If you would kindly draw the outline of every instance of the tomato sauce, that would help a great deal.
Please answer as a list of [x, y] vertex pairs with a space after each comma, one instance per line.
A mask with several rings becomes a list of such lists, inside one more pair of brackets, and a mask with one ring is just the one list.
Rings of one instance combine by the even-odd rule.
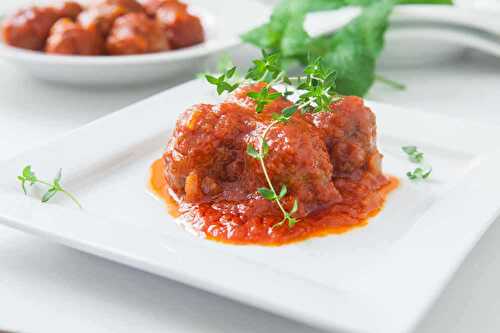
[[304, 217], [292, 229], [286, 225], [274, 227], [280, 220], [276, 217], [260, 217], [242, 218], [238, 211], [244, 209], [245, 201], [192, 204], [185, 204], [177, 200], [170, 190], [164, 175], [165, 167], [165, 162], [163, 158], [155, 161], [151, 167], [150, 186], [151, 191], [166, 204], [169, 214], [178, 219], [187, 228], [210, 240], [237, 245], [252, 245], [279, 246], [305, 240], [311, 238], [344, 233], [356, 228], [366, 226], [370, 217], [374, 216], [380, 212], [389, 193], [397, 188], [399, 182], [397, 178], [381, 176], [375, 179], [367, 173], [366, 178], [362, 178], [355, 181], [348, 178], [336, 180], [335, 184], [343, 198], [341, 202], [333, 204], [329, 207]]

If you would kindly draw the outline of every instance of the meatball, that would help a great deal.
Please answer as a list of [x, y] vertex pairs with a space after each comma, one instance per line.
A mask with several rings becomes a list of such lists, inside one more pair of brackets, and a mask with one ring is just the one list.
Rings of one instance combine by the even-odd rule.
[[69, 2], [65, 2], [55, 8], [58, 10], [59, 16], [65, 18], [70, 18], [75, 21], [78, 16], [83, 10], [82, 6], [79, 3], [75, 2], [67, 1]]
[[94, 0], [89, 7], [115, 6], [121, 7], [125, 8], [128, 12], [142, 12], [145, 10], [144, 9], [140, 3], [135, 0]]
[[55, 8], [49, 7], [33, 7], [20, 10], [12, 16], [6, 19], [2, 27], [2, 33], [4, 41], [9, 45], [21, 48], [39, 51], [43, 49], [51, 27], [60, 17], [59, 13]]
[[146, 14], [140, 13], [132, 13], [121, 17], [116, 20], [110, 32], [106, 45], [107, 52], [112, 55], [143, 54], [163, 51], [169, 49], [169, 45], [164, 31], [158, 23], [154, 20], [149, 18]]
[[[227, 102], [217, 105], [198, 105], [188, 110], [180, 117], [164, 157], [166, 164], [165, 176], [172, 189], [178, 196], [191, 203], [210, 202], [221, 200], [229, 201], [254, 200], [264, 200], [255, 192], [259, 188], [268, 186], [259, 161], [249, 156], [246, 151], [249, 144], [259, 148], [259, 139], [265, 130], [273, 121], [270, 110], [290, 103], [285, 100], [278, 102], [264, 113], [256, 113], [254, 108], [233, 102], [242, 98], [245, 91], [251, 91], [256, 87], [248, 87], [238, 92]], [[268, 131], [266, 140], [270, 148], [265, 160], [266, 167], [271, 180], [278, 190], [285, 184], [288, 188], [288, 194], [285, 200], [290, 206], [295, 198], [301, 203], [298, 215], [302, 216], [333, 203], [338, 202], [342, 199], [333, 182], [333, 168], [327, 148], [319, 131], [301, 116], [297, 114], [286, 124], [277, 124]], [[276, 205], [271, 204], [265, 208], [279, 215]], [[264, 206], [260, 203], [254, 207]]]
[[170, 43], [174, 49], [187, 47], [201, 43], [204, 41], [204, 30], [200, 19], [196, 16], [190, 14], [187, 9], [186, 5], [173, 1], [164, 3], [156, 12], [156, 18], [163, 26], [169, 34], [169, 39]]
[[140, 13], [145, 11], [139, 3], [134, 0], [101, 0], [94, 2], [84, 11], [78, 16], [78, 21], [85, 29], [95, 29], [100, 32], [103, 36], [107, 36], [117, 18], [129, 13]]
[[144, 7], [147, 14], [151, 16], [156, 16], [158, 9], [164, 5], [174, 3], [184, 7], [184, 8], [187, 12], [187, 5], [181, 3], [177, 0], [142, 0], [141, 3], [143, 7]]
[[103, 48], [103, 43], [102, 38], [98, 32], [94, 30], [89, 30], [85, 29], [76, 23], [67, 18], [63, 18], [56, 22], [52, 28], [46, 46], [46, 52], [53, 54], [78, 55], [97, 55], [102, 54]]
[[377, 174], [381, 173], [380, 167], [381, 155], [378, 151], [376, 145], [376, 121], [375, 116], [371, 110], [365, 106], [361, 98], [352, 96], [348, 96], [331, 105], [332, 112], [324, 112], [305, 115], [306, 119], [319, 129], [320, 129], [334, 165], [334, 172], [336, 176], [352, 175], [357, 172], [368, 170]]

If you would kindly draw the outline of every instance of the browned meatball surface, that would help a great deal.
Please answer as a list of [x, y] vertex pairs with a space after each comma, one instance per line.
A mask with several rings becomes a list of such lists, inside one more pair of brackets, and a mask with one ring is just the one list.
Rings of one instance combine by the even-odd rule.
[[192, 46], [201, 43], [205, 40], [205, 36], [204, 29], [200, 20], [197, 16], [191, 15], [188, 11], [186, 5], [173, 1], [165, 3], [157, 10], [156, 15], [157, 20], [165, 27], [169, 34], [169, 41], [173, 48], [182, 48]]
[[129, 13], [140, 13], [145, 11], [139, 3], [134, 0], [101, 0], [92, 2], [90, 6], [78, 16], [78, 21], [85, 29], [95, 29], [100, 32], [103, 36], [107, 36], [111, 29], [116, 19]]
[[89, 30], [85, 29], [76, 23], [67, 18], [63, 18], [55, 23], [52, 28], [46, 46], [46, 52], [53, 54], [76, 55], [98, 55], [103, 53], [103, 40], [99, 33], [94, 30]]
[[169, 50], [169, 45], [165, 33], [161, 26], [153, 19], [149, 18], [146, 14], [140, 13], [132, 13], [121, 17], [116, 20], [111, 30], [106, 43], [107, 52], [112, 55], [125, 55], [151, 53]]
[[9, 45], [21, 48], [33, 50], [42, 50], [44, 46], [50, 30], [52, 26], [60, 17], [58, 12], [55, 8], [49, 7], [32, 7], [30, 8], [20, 10], [5, 20], [2, 26], [2, 33], [4, 41]]
[[60, 17], [67, 18], [69, 18], [75, 21], [78, 16], [83, 10], [83, 8], [80, 4], [76, 2], [69, 1], [61, 4], [55, 7], [58, 12]]
[[375, 172], [380, 172], [380, 162], [381, 157], [376, 147], [376, 121], [375, 116], [371, 110], [364, 105], [363, 99], [352, 96], [348, 96], [331, 105], [332, 112], [324, 112], [313, 114], [307, 114], [306, 118], [322, 132], [324, 139], [330, 153], [332, 161], [334, 161], [334, 171], [337, 176], [347, 175], [351, 177], [359, 174], [363, 171], [370, 168]]
[[152, 16], [156, 16], [156, 12], [157, 12], [159, 8], [167, 4], [175, 3], [180, 5], [184, 7], [185, 10], [187, 10], [187, 5], [179, 2], [178, 0], [140, 0], [141, 5], [143, 6], [147, 14]]
[[89, 8], [102, 7], [109, 6], [113, 6], [125, 8], [128, 12], [142, 12], [145, 10], [142, 6], [138, 1], [134, 0], [95, 0], [90, 3]]

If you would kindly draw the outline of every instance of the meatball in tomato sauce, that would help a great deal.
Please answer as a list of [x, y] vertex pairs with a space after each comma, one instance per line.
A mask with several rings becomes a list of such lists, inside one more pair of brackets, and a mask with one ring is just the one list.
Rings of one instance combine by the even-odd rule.
[[88, 30], [67, 18], [63, 18], [56, 22], [52, 28], [45, 49], [47, 53], [53, 54], [76, 55], [98, 55], [103, 53], [103, 43], [102, 36], [94, 30]]
[[116, 20], [110, 32], [106, 45], [107, 52], [112, 55], [125, 55], [150, 53], [164, 51], [169, 49], [169, 45], [164, 31], [158, 23], [143, 13], [132, 13], [121, 17]]
[[99, 1], [95, 1], [84, 11], [78, 16], [78, 22], [85, 28], [90, 30], [94, 29], [96, 30], [106, 37], [110, 31], [116, 19], [129, 13], [141, 13], [145, 11], [139, 3], [134, 0], [101, 0]]
[[49, 7], [33, 7], [20, 10], [4, 22], [2, 31], [4, 41], [9, 45], [21, 48], [33, 50], [41, 50], [43, 49], [50, 30], [52, 26], [60, 17], [59, 13], [55, 8]]
[[[293, 104], [282, 96], [266, 105], [262, 111], [256, 113], [256, 102], [248, 95], [268, 87], [264, 82], [241, 87], [220, 104], [201, 104], [193, 106], [180, 116], [163, 157], [152, 165], [151, 189], [160, 196], [188, 228], [210, 239], [238, 244], [280, 245], [312, 237], [343, 232], [366, 224], [366, 219], [380, 210], [388, 193], [397, 186], [397, 180], [384, 176], [380, 164], [382, 157], [376, 146], [375, 116], [360, 98], [347, 96], [331, 104], [329, 111], [307, 114], [296, 111], [287, 122], [277, 122], [274, 116]], [[269, 94], [276, 92], [270, 87]]]
[[347, 96], [336, 102], [331, 105], [332, 112], [323, 112], [312, 114], [306, 114], [306, 119], [316, 126], [320, 131], [322, 135], [330, 153], [332, 161], [335, 161], [334, 166], [334, 171], [337, 176], [347, 175], [351, 177], [359, 175], [365, 170], [370, 169], [374, 172], [380, 172], [380, 164], [381, 156], [377, 149], [375, 140], [376, 136], [376, 122], [375, 115], [364, 104], [363, 99], [353, 96]]
[[[166, 162], [165, 174], [175, 193], [189, 202], [236, 201], [246, 201], [246, 215], [257, 215], [263, 210], [279, 215], [276, 205], [255, 195], [257, 188], [266, 187], [266, 180], [258, 160], [249, 156], [246, 151], [248, 144], [258, 147], [260, 137], [267, 126], [273, 122], [272, 111], [292, 105], [283, 98], [274, 101], [261, 113], [256, 113], [254, 107], [235, 102], [241, 95], [257, 88], [247, 87], [235, 93], [235, 98], [218, 105], [199, 105], [190, 109], [182, 115], [178, 122], [164, 158]], [[287, 184], [289, 193], [295, 194], [285, 199], [288, 205], [293, 205], [293, 198], [297, 198], [302, 204], [297, 215], [302, 216], [328, 205], [340, 201], [341, 197], [333, 182], [333, 169], [327, 148], [320, 133], [315, 127], [300, 116], [292, 117], [288, 124], [278, 124], [268, 131], [266, 138], [269, 145], [269, 152], [266, 158], [267, 171], [273, 183], [279, 186]]]
[[151, 16], [156, 16], [158, 9], [165, 5], [174, 3], [184, 7], [186, 11], [187, 9], [187, 5], [182, 3], [177, 0], [141, 0], [140, 2], [141, 4], [144, 8], [147, 14]]
[[[20, 10], [3, 22], [1, 32], [5, 43], [15, 47], [44, 52], [51, 54], [82, 55], [108, 55], [139, 54], [164, 51], [186, 47], [200, 43], [204, 40], [204, 31], [199, 18], [190, 14], [187, 5], [176, 0], [101, 0], [93, 0], [88, 4], [83, 6], [73, 1], [61, 2], [52, 6], [38, 7], [32, 7]], [[125, 15], [127, 17], [115, 25], [116, 21]], [[64, 19], [53, 28], [60, 19]], [[101, 37], [94, 37], [97, 33]], [[75, 45], [81, 41], [82, 45]], [[141, 14], [128, 16], [130, 14]]]
[[56, 7], [59, 13], [59, 16], [63, 18], [69, 18], [75, 21], [78, 16], [83, 10], [83, 8], [79, 3], [75, 2], [65, 2]]
[[176, 49], [192, 46], [203, 42], [205, 38], [204, 31], [200, 18], [189, 13], [186, 5], [176, 1], [170, 1], [172, 2], [167, 2], [157, 9], [156, 14], [157, 19], [162, 25], [169, 35], [169, 40], [172, 47]]
[[42, 7], [32, 7], [20, 10], [6, 19], [2, 26], [2, 33], [4, 41], [9, 45], [21, 48], [33, 50], [43, 50], [52, 25], [60, 18], [67, 17], [75, 19], [83, 9], [77, 2], [64, 2], [57, 5]]

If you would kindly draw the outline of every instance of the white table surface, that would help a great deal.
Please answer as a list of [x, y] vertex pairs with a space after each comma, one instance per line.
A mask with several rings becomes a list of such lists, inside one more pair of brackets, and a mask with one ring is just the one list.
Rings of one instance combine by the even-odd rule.
[[[301, 324], [164, 279], [48, 242], [5, 227], [0, 227], [0, 328], [30, 333], [51, 332], [177, 332], [181, 333], [240, 332], [298, 332], [320, 332]], [[86, 89], [53, 85], [34, 80], [0, 60], [0, 159], [6, 159], [33, 145], [77, 127], [171, 86], [173, 82], [125, 89]], [[411, 108], [500, 124], [500, 108], [498, 100], [500, 89], [500, 59], [470, 52], [461, 58], [443, 64], [414, 68], [380, 70], [385, 76], [407, 83], [407, 91], [396, 91], [377, 84], [369, 98]], [[499, 332], [500, 280], [500, 224], [494, 224], [467, 259], [418, 329], [416, 333], [469, 332]], [[255, 52], [248, 48], [241, 48], [234, 53], [239, 63], [246, 63]], [[18, 1], [2, 0], [1, 7]]]

